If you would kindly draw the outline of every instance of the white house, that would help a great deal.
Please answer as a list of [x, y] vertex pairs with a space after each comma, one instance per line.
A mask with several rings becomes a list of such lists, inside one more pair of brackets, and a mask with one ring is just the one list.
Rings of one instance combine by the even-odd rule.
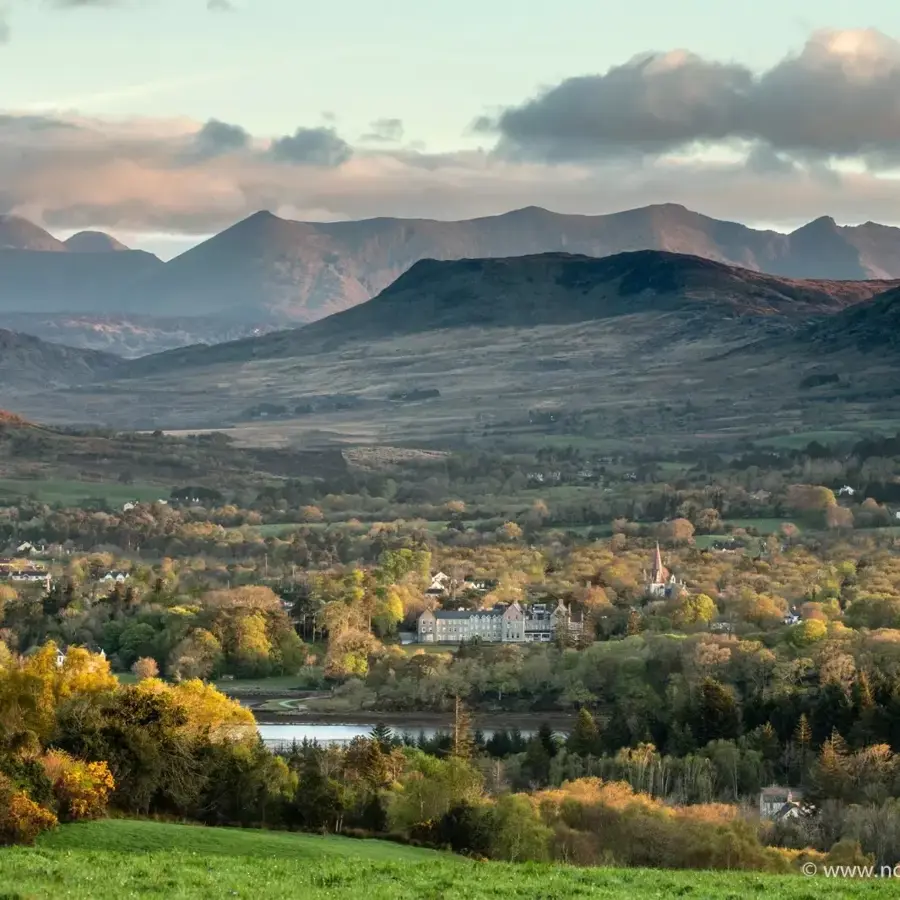
[[129, 573], [111, 571], [107, 573], [98, 580], [103, 583], [110, 583], [123, 584], [131, 578]]
[[[67, 657], [68, 649], [64, 651], [58, 648], [56, 658], [56, 664], [57, 668], [62, 668]], [[105, 652], [102, 648], [98, 654], [101, 659], [105, 660], [106, 656]]]
[[770, 786], [762, 790], [759, 797], [759, 813], [761, 818], [778, 821], [790, 818], [798, 818], [805, 813], [805, 808], [802, 803], [803, 795], [801, 791], [795, 789], [778, 786]]
[[451, 580], [450, 576], [440, 571], [432, 575], [430, 584], [426, 592], [431, 595], [444, 595], [449, 592], [451, 584]]

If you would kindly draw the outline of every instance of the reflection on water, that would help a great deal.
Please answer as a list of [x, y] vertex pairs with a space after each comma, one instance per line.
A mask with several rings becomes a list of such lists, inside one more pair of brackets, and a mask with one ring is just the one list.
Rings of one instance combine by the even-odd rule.
[[[258, 729], [261, 737], [267, 745], [275, 747], [289, 746], [292, 742], [300, 743], [305, 740], [315, 741], [322, 745], [345, 744], [357, 737], [369, 736], [376, 724], [335, 724], [299, 723], [297, 724], [259, 724]], [[432, 738], [438, 733], [449, 733], [450, 727], [421, 726], [413, 724], [405, 724], [401, 726], [390, 726], [394, 734], [398, 736], [408, 734], [416, 738], [423, 733], [428, 738]], [[485, 739], [490, 739], [495, 730], [482, 729]], [[530, 737], [534, 732], [530, 730], [519, 730], [524, 737]]]

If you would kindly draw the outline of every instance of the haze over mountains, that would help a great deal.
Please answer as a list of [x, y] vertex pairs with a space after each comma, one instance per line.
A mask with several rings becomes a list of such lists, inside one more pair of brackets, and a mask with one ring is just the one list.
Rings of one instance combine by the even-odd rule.
[[[900, 229], [871, 223], [847, 228], [823, 217], [787, 235], [716, 220], [671, 203], [600, 216], [560, 215], [534, 206], [497, 216], [457, 222], [381, 218], [355, 222], [307, 223], [284, 220], [266, 212], [258, 212], [169, 262], [126, 248], [105, 234], [86, 232], [62, 242], [31, 223], [12, 217], [0, 217], [0, 325], [24, 330], [55, 341], [66, 333], [55, 320], [59, 315], [78, 316], [82, 325], [71, 334], [76, 344], [136, 355], [195, 342], [211, 343], [256, 332], [307, 324], [373, 298], [421, 259], [501, 258], [555, 251], [603, 258], [624, 251], [654, 249], [685, 253], [782, 277], [813, 279], [900, 279]], [[122, 343], [110, 319], [144, 318]]]

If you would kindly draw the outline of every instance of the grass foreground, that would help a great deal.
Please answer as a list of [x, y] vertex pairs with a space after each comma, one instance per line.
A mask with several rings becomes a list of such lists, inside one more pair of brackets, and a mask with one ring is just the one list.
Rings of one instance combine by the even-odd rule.
[[129, 820], [106, 821], [65, 826], [43, 838], [35, 848], [0, 848], [0, 899], [7, 900], [126, 898], [164, 897], [168, 900], [201, 900], [212, 896], [277, 900], [283, 898], [393, 900], [398, 897], [437, 900], [495, 900], [499, 898], [617, 898], [650, 898], [687, 897], [696, 900], [724, 900], [768, 896], [794, 900], [896, 897], [896, 888], [888, 881], [770, 876], [744, 872], [710, 872], [579, 868], [541, 864], [510, 864], [473, 861], [443, 853], [384, 842], [278, 832], [220, 829]]

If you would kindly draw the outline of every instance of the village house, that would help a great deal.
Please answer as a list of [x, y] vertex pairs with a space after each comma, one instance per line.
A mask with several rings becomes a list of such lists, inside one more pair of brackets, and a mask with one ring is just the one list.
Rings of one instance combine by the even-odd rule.
[[[68, 650], [63, 650], [58, 647], [56, 657], [56, 664], [57, 668], [62, 668], [67, 658]], [[101, 659], [105, 660], [106, 656], [105, 652], [102, 648], [98, 654]]]
[[432, 596], [445, 596], [449, 593], [451, 585], [451, 577], [445, 573], [439, 571], [433, 574], [431, 578], [430, 584], [425, 593]]
[[545, 604], [521, 605], [516, 602], [509, 604], [498, 604], [489, 609], [463, 610], [428, 609], [419, 616], [417, 624], [417, 639], [419, 643], [453, 644], [476, 639], [488, 642], [511, 643], [550, 642], [563, 629], [574, 635], [580, 634], [583, 629], [583, 616], [570, 611], [560, 599], [553, 609]]
[[130, 579], [130, 574], [118, 571], [111, 571], [104, 574], [99, 580], [102, 583], [110, 583], [123, 584]]
[[761, 818], [776, 821], [781, 821], [792, 818], [798, 818], [805, 813], [802, 792], [795, 789], [778, 786], [772, 786], [762, 789], [759, 798], [759, 814]]
[[16, 547], [16, 553], [34, 557], [44, 555], [47, 553], [47, 549], [46, 545], [40, 544], [34, 544], [31, 542], [25, 542]]
[[463, 591], [486, 593], [497, 587], [498, 583], [497, 579], [490, 579], [469, 574], [465, 576], [462, 586]]
[[51, 576], [47, 569], [39, 565], [29, 565], [20, 560], [2, 559], [0, 563], [0, 581], [6, 581], [16, 583], [23, 583], [42, 584], [49, 592], [51, 585]]

